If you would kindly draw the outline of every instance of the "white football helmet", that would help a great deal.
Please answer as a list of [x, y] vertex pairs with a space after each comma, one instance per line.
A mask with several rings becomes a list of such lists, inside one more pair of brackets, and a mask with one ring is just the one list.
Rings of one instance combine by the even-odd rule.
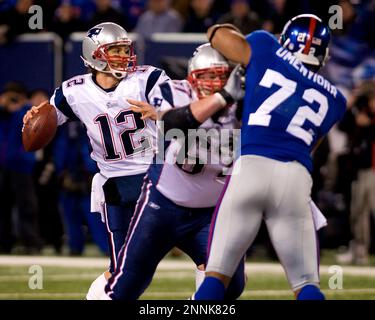
[[[231, 69], [228, 60], [218, 52], [218, 51], [211, 47], [209, 42], [198, 47], [189, 61], [188, 66], [188, 80], [200, 99], [221, 90], [225, 85], [230, 74]], [[207, 75], [211, 75], [208, 78]]]
[[[127, 74], [135, 71], [136, 67], [136, 56], [134, 53], [132, 42], [129, 38], [125, 29], [114, 23], [106, 22], [97, 25], [90, 29], [83, 41], [82, 46], [82, 58], [86, 66], [101, 72], [111, 73], [114, 76], [119, 79], [124, 78]], [[115, 46], [125, 46], [129, 47], [129, 55], [125, 57], [118, 55], [108, 55], [108, 48]]]

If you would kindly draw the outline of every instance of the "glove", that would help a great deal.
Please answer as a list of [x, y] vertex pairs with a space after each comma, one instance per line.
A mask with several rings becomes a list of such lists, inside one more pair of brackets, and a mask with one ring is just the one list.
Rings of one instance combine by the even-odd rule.
[[245, 71], [239, 63], [232, 71], [230, 75], [226, 84], [222, 90], [218, 92], [225, 100], [227, 104], [228, 105], [232, 104], [237, 101], [243, 99], [245, 92], [244, 83], [245, 85]]

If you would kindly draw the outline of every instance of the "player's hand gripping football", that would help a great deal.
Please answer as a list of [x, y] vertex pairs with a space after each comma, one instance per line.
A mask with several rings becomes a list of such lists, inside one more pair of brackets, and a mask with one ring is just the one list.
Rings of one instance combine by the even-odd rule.
[[33, 107], [29, 110], [27, 112], [24, 116], [23, 118], [23, 122], [24, 126], [23, 125], [22, 131], [27, 123], [33, 118], [33, 116], [39, 113], [39, 109], [48, 103], [47, 99], [46, 101], [42, 102], [40, 105], [36, 106], [31, 106]]
[[245, 92], [245, 71], [239, 63], [232, 71], [229, 77], [227, 82], [222, 91], [218, 92], [223, 95], [224, 99], [227, 101], [228, 105], [231, 99], [235, 102], [240, 100], [244, 98]]
[[133, 112], [142, 114], [141, 119], [144, 120], [148, 119], [156, 121], [157, 119], [157, 113], [154, 107], [146, 102], [129, 99], [126, 100], [131, 104], [130, 108]]
[[22, 130], [22, 140], [25, 151], [35, 151], [45, 147], [54, 137], [57, 129], [57, 114], [56, 110], [54, 106], [45, 101], [36, 107], [34, 106], [27, 112], [23, 119], [24, 124]]

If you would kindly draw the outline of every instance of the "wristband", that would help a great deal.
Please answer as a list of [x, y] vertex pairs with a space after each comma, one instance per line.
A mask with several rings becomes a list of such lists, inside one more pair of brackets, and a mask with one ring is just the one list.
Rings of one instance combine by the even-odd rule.
[[184, 107], [172, 109], [168, 111], [163, 115], [161, 120], [164, 121], [164, 131], [166, 132], [171, 129], [176, 128], [180, 129], [187, 132], [188, 129], [194, 129], [198, 128], [202, 123], [196, 120], [191, 110], [190, 105]]
[[222, 96], [222, 97], [225, 101], [227, 105], [230, 105], [234, 103], [235, 101], [231, 95], [224, 89], [223, 89], [217, 93]]

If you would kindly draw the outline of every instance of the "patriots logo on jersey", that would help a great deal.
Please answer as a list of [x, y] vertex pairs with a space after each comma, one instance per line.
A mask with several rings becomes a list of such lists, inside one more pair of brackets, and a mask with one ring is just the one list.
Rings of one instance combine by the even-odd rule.
[[162, 104], [163, 100], [162, 98], [154, 97], [153, 102], [154, 107], [160, 107]]
[[102, 30], [104, 28], [98, 27], [94, 28], [93, 28], [88, 31], [87, 36], [88, 37], [92, 39], [93, 39], [94, 36], [98, 36]]

